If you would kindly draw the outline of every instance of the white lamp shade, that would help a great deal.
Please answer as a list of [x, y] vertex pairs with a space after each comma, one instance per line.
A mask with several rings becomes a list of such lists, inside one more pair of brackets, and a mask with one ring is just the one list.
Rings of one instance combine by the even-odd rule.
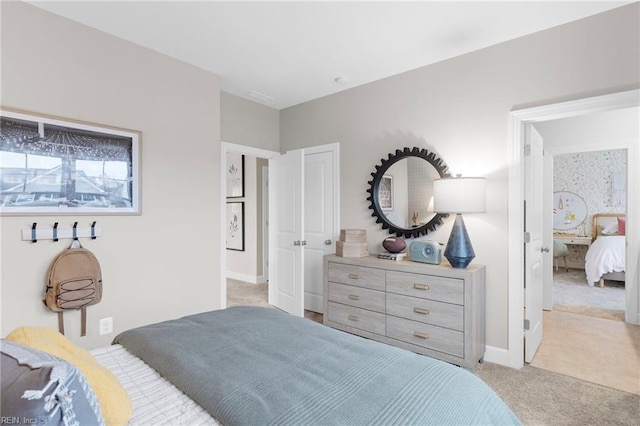
[[459, 177], [434, 180], [433, 184], [434, 198], [434, 211], [440, 213], [465, 213], [484, 212], [486, 209], [486, 179], [475, 177]]

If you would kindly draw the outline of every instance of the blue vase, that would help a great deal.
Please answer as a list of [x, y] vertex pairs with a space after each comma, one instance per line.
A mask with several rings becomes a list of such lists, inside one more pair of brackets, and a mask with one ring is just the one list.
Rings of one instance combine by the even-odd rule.
[[475, 257], [475, 254], [472, 246], [461, 214], [457, 214], [454, 223], [446, 248], [444, 254], [445, 257], [454, 268], [466, 268]]

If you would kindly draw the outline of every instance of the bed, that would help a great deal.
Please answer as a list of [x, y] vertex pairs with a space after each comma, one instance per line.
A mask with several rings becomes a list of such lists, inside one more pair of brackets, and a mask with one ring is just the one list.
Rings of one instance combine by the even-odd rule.
[[600, 287], [604, 287], [604, 280], [625, 281], [625, 264], [626, 252], [625, 248], [626, 244], [625, 239], [626, 218], [624, 214], [610, 213], [593, 214], [593, 239], [585, 257], [585, 270], [588, 284], [593, 287], [597, 282]]
[[342, 332], [308, 320], [283, 313], [273, 308], [244, 306], [203, 313], [129, 330], [117, 336], [112, 346], [92, 351], [93, 356], [117, 377], [131, 398], [134, 413], [128, 424], [222, 424], [226, 425], [307, 424], [502, 424], [520, 424], [517, 418], [494, 391], [471, 372], [444, 362]]

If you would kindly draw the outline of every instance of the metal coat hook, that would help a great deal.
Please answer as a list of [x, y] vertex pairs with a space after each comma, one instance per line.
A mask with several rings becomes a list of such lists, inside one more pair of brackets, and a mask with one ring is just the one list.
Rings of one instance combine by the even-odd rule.
[[55, 222], [53, 228], [53, 241], [55, 242], [59, 241], [58, 234], [58, 222]]
[[36, 233], [37, 223], [35, 222], [33, 222], [31, 230], [31, 239], [32, 243], [36, 243], [37, 242]]
[[96, 239], [95, 230], [96, 221], [93, 221], [92, 225], [91, 226], [91, 239]]
[[73, 240], [78, 240], [77, 233], [77, 228], [78, 222], [74, 222], [73, 229]]

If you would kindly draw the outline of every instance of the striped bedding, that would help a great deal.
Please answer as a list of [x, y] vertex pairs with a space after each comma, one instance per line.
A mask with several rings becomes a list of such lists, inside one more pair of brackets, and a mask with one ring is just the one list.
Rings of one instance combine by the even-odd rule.
[[131, 398], [133, 409], [133, 415], [129, 423], [131, 426], [162, 425], [215, 425], [220, 424], [201, 407], [141, 360], [130, 353], [120, 345], [114, 345], [96, 349], [90, 352], [101, 365], [108, 369], [116, 376]]

